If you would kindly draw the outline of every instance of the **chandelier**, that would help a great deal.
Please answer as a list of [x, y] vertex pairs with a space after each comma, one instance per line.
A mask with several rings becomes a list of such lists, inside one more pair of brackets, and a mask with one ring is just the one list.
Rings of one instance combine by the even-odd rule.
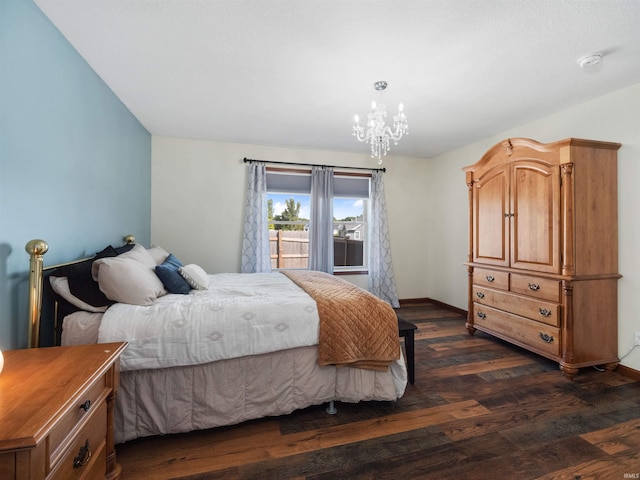
[[404, 106], [400, 103], [398, 109], [398, 114], [393, 116], [393, 129], [386, 124], [386, 120], [387, 114], [385, 105], [382, 98], [382, 92], [387, 88], [387, 81], [379, 81], [374, 83], [375, 90], [379, 92], [379, 102], [373, 100], [371, 104], [372, 111], [367, 116], [367, 123], [366, 128], [360, 125], [358, 115], [354, 116], [355, 124], [352, 128], [352, 135], [356, 137], [359, 142], [370, 142], [371, 146], [371, 158], [378, 158], [378, 164], [382, 163], [382, 156], [386, 156], [390, 148], [390, 140], [393, 140], [395, 145], [397, 145], [402, 136], [409, 133], [407, 119], [403, 112]]

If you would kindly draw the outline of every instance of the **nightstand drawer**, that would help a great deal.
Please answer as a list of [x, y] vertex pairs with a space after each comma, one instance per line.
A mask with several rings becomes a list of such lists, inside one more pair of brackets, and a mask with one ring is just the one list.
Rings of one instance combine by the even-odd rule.
[[561, 348], [560, 329], [486, 306], [474, 303], [474, 326], [479, 329], [495, 335], [522, 346], [529, 347], [547, 355], [558, 356]]
[[60, 421], [52, 431], [49, 442], [50, 448], [50, 464], [56, 463], [57, 459], [61, 454], [68, 440], [64, 440], [77, 429], [77, 425], [95, 409], [98, 407], [98, 401], [104, 401], [108, 393], [105, 376], [101, 376], [76, 402], [74, 406], [67, 411]]
[[[68, 447], [63, 453], [58, 464], [52, 465], [52, 473], [47, 479], [73, 480], [85, 478], [103, 478], [106, 472], [105, 460], [106, 430], [107, 423], [106, 402], [101, 402], [92, 413], [85, 424], [77, 433]], [[88, 476], [89, 471], [93, 476]]]
[[556, 304], [496, 290], [474, 285], [472, 293], [474, 301], [494, 308], [512, 313], [554, 326], [559, 326], [559, 321], [560, 305]]
[[508, 290], [509, 286], [509, 274], [510, 273], [485, 269], [475, 268], [473, 272], [473, 283], [477, 285], [481, 285], [503, 290]]
[[537, 277], [527, 275], [511, 274], [511, 282], [510, 291], [517, 293], [534, 297], [553, 302], [560, 302], [560, 281], [556, 280]]

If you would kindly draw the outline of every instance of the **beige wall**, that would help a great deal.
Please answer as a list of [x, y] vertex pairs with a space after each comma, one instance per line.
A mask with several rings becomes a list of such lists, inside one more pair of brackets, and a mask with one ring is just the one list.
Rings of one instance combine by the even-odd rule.
[[[155, 136], [152, 141], [152, 202], [151, 241], [173, 252], [183, 261], [197, 263], [210, 273], [239, 272], [246, 184], [247, 180], [247, 165], [243, 163], [243, 157], [279, 161], [377, 168], [377, 163], [367, 154], [361, 154], [225, 143]], [[425, 298], [427, 291], [426, 269], [427, 259], [425, 246], [428, 233], [424, 206], [427, 202], [427, 191], [424, 186], [428, 164], [426, 160], [396, 157], [388, 157], [383, 161], [387, 171], [384, 176], [395, 274], [399, 298]], [[367, 276], [345, 276], [344, 278], [366, 288]]]
[[[571, 137], [618, 142], [624, 145], [619, 151], [619, 269], [623, 277], [619, 283], [619, 355], [623, 355], [632, 347], [633, 333], [640, 330], [636, 314], [640, 309], [640, 253], [636, 245], [640, 236], [638, 209], [640, 194], [635, 184], [640, 177], [640, 83], [553, 115], [500, 133], [472, 144], [429, 160], [392, 157], [385, 159], [385, 181], [395, 274], [400, 299], [429, 297], [463, 309], [467, 307], [467, 274], [463, 265], [467, 257], [468, 226], [467, 193], [462, 167], [476, 162], [491, 146], [508, 137], [529, 137], [544, 143]], [[186, 261], [198, 263], [211, 273], [239, 271], [240, 249], [246, 175], [242, 157], [297, 162], [376, 167], [370, 156], [335, 152], [221, 143], [162, 137], [153, 137], [151, 242], [164, 246]], [[625, 365], [640, 371], [640, 347], [621, 362]], [[366, 278], [351, 279], [366, 287]]]

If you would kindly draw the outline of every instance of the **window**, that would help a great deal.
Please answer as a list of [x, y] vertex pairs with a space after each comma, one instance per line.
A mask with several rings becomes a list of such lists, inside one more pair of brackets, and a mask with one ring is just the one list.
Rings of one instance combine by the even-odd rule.
[[[273, 269], [299, 268], [304, 269], [308, 268], [311, 194], [311, 176], [309, 171], [284, 170], [267, 168], [267, 181], [268, 219], [270, 243], [271, 265]], [[367, 248], [366, 244], [369, 188], [369, 177], [358, 174], [347, 175], [336, 172], [334, 176], [333, 223], [334, 251], [334, 271], [359, 271], [366, 270]]]
[[365, 267], [366, 254], [364, 240], [366, 236], [367, 223], [366, 222], [366, 214], [367, 200], [362, 198], [338, 197], [334, 193], [333, 207], [334, 227], [334, 269], [339, 270], [352, 269], [357, 268], [361, 270]]

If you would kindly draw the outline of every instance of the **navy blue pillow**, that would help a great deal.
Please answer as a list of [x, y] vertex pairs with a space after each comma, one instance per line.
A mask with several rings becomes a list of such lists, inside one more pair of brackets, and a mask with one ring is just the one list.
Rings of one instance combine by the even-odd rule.
[[179, 273], [179, 268], [183, 266], [182, 262], [170, 253], [162, 264], [155, 267], [156, 276], [158, 276], [166, 290], [170, 293], [181, 294], [188, 294], [191, 289], [190, 285], [187, 282]]
[[121, 246], [115, 247], [113, 247], [113, 248], [117, 255], [128, 252], [128, 251], [132, 250], [135, 245], [134, 243], [129, 243]]

